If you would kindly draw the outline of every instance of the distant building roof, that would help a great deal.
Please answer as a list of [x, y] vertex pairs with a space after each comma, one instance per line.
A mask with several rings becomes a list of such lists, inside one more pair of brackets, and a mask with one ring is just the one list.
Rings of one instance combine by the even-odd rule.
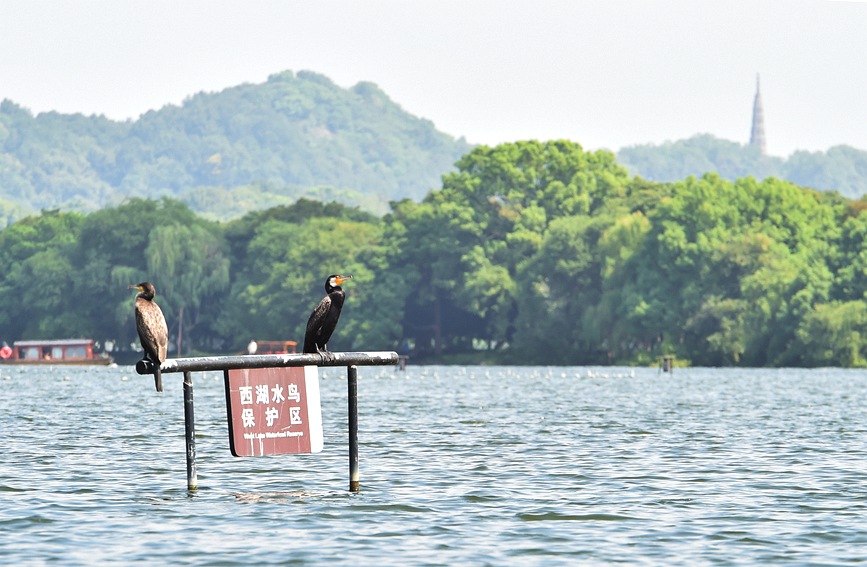
[[14, 342], [14, 346], [18, 347], [39, 346], [63, 346], [86, 345], [94, 343], [93, 339], [60, 339], [58, 340], [23, 340]]

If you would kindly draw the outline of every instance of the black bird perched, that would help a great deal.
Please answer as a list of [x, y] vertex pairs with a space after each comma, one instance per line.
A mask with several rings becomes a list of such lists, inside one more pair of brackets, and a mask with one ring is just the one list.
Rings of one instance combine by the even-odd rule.
[[168, 330], [165, 318], [158, 304], [154, 301], [155, 291], [154, 285], [149, 282], [143, 282], [136, 285], [130, 285], [129, 288], [138, 290], [135, 301], [135, 315], [138, 334], [147, 359], [153, 363], [156, 391], [163, 392], [160, 367], [167, 357]]
[[310, 315], [307, 323], [303, 349], [303, 353], [318, 353], [327, 352], [326, 345], [335, 329], [345, 300], [345, 293], [340, 286], [343, 282], [351, 278], [351, 275], [342, 276], [334, 274], [327, 278], [325, 284], [326, 295], [319, 303]]

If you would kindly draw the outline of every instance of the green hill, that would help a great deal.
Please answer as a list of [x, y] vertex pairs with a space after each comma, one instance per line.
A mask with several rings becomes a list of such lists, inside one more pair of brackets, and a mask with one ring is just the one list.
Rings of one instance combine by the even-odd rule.
[[177, 106], [172, 104], [146, 113], [134, 121], [116, 122], [101, 116], [67, 115], [51, 112], [35, 115], [7, 99], [0, 103], [0, 227], [32, 211], [57, 208], [86, 212], [122, 202], [125, 198], [171, 196], [189, 204], [193, 210], [214, 218], [238, 217], [245, 212], [293, 202], [300, 196], [339, 201], [375, 212], [385, 212], [388, 201], [406, 198], [420, 199], [430, 190], [440, 185], [440, 179], [472, 146], [436, 130], [432, 122], [409, 115], [373, 83], [360, 83], [346, 90], [314, 72], [285, 72], [273, 75], [263, 84], [244, 84], [213, 93], [198, 93]]
[[[317, 73], [287, 71], [270, 76], [263, 84], [242, 84], [216, 92], [195, 94], [180, 104], [146, 112], [136, 120], [113, 121], [103, 116], [70, 115], [53, 112], [34, 114], [8, 99], [0, 102], [0, 228], [39, 210], [94, 211], [129, 199], [170, 197], [181, 201], [206, 218], [224, 220], [238, 217], [248, 212], [292, 203], [303, 197], [325, 202], [335, 201], [378, 214], [389, 211], [388, 202], [408, 198], [418, 201], [441, 184], [441, 180], [472, 147], [465, 141], [437, 131], [432, 122], [408, 114], [374, 84], [362, 82], [346, 90]], [[671, 182], [712, 172], [727, 180], [774, 177], [816, 189], [834, 191], [856, 200], [867, 194], [867, 152], [842, 145], [823, 152], [796, 152], [786, 159], [761, 155], [752, 147], [700, 134], [689, 139], [657, 145], [623, 147], [616, 156], [631, 173], [652, 181]]]
[[682, 180], [690, 176], [700, 177], [706, 173], [718, 173], [723, 179], [734, 180], [750, 176], [760, 180], [769, 177], [784, 179], [801, 186], [827, 191], [835, 191], [848, 198], [857, 199], [867, 195], [867, 152], [848, 146], [835, 146], [824, 152], [797, 151], [786, 159], [770, 156], [762, 156], [755, 148], [703, 134], [688, 139], [656, 145], [639, 145], [623, 148], [617, 154], [618, 161], [626, 167], [631, 173], [652, 181], [671, 182]]

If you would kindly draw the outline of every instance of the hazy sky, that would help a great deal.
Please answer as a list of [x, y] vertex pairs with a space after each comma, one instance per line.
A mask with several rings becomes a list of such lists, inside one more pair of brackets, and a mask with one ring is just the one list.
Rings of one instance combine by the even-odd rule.
[[474, 143], [494, 144], [510, 140], [567, 138], [593, 149], [672, 141], [703, 133], [742, 143], [748, 142], [756, 76], [760, 72], [768, 152], [783, 157], [800, 148], [816, 152], [843, 143], [867, 150], [867, 1], [667, 0], [304, 0], [0, 0], [0, 99], [10, 99], [36, 113], [49, 110], [102, 114], [115, 119], [135, 118], [147, 110], [178, 103], [198, 91], [215, 91], [244, 82], [263, 83], [271, 73], [309, 69], [326, 75], [345, 88], [359, 81], [373, 81], [409, 113], [429, 119], [441, 130]]

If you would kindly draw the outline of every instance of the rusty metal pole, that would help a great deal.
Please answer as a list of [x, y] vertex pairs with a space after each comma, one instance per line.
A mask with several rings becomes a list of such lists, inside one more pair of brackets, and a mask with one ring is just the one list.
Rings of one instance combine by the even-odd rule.
[[357, 381], [357, 366], [351, 364], [348, 368], [347, 380], [348, 384], [348, 417], [349, 439], [349, 466], [350, 476], [349, 491], [358, 493], [360, 489], [359, 472], [358, 439]]
[[187, 471], [187, 480], [188, 490], [197, 490], [198, 486], [197, 479], [196, 451], [195, 438], [195, 428], [193, 386], [190, 372], [184, 372], [183, 393], [184, 393], [186, 453]]

